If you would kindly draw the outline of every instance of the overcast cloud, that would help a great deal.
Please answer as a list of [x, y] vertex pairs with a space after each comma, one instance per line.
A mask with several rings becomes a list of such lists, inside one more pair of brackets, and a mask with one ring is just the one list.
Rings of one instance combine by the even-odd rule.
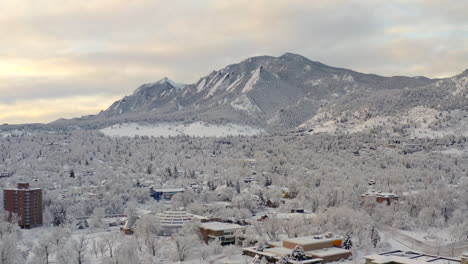
[[143, 83], [156, 81], [166, 76], [178, 82], [191, 83], [212, 71], [254, 55], [269, 55], [278, 56], [286, 52], [297, 53], [329, 65], [388, 76], [395, 75], [446, 77], [462, 72], [468, 65], [468, 2], [457, 0], [440, 1], [432, 0], [397, 0], [393, 1], [369, 0], [354, 1], [350, 0], [205, 0], [193, 1], [119, 0], [85, 1], [63, 0], [0, 0], [0, 123], [49, 122], [61, 117], [67, 118], [96, 113]]

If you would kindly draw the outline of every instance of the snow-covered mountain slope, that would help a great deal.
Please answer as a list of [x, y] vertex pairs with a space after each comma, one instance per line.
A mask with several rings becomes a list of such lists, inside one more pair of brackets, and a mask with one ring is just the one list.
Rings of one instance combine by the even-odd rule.
[[108, 109], [98, 114], [105, 117], [119, 115], [134, 112], [146, 112], [164, 106], [172, 104], [173, 105], [174, 100], [179, 91], [183, 89], [185, 85], [178, 84], [166, 78], [162, 78], [159, 82], [144, 84], [137, 88], [133, 94], [113, 103]]
[[303, 130], [307, 130], [310, 134], [314, 134], [324, 132], [330, 133], [341, 132], [355, 133], [360, 132], [368, 132], [374, 130], [379, 130], [384, 131], [395, 136], [404, 132], [414, 138], [431, 138], [442, 137], [448, 135], [455, 135], [468, 137], [468, 117], [464, 110], [439, 111], [433, 108], [418, 106], [400, 112], [393, 115], [372, 115], [367, 111], [353, 113], [350, 115], [343, 114], [336, 118], [332, 118], [332, 115], [323, 111], [313, 117], [299, 127]]
[[365, 74], [342, 68], [331, 67], [295, 54], [287, 53], [279, 57], [265, 56], [253, 57], [211, 73], [192, 84], [179, 86], [167, 78], [152, 84], [142, 85], [131, 95], [119, 100], [97, 115], [71, 121], [59, 121], [59, 123], [70, 123], [91, 127], [104, 127], [119, 123], [141, 122], [152, 123], [170, 123], [177, 122], [192, 123], [202, 121], [206, 123], [224, 124], [232, 123], [270, 130], [303, 128], [330, 131], [336, 131], [328, 126], [335, 125], [338, 130], [342, 127], [340, 123], [352, 122], [353, 131], [361, 131], [368, 125], [378, 123], [395, 116], [402, 116], [407, 112], [420, 107], [438, 112], [455, 110], [468, 111], [468, 70], [452, 78], [440, 79], [431, 79], [424, 77], [406, 77], [402, 76], [386, 77], [370, 74]]

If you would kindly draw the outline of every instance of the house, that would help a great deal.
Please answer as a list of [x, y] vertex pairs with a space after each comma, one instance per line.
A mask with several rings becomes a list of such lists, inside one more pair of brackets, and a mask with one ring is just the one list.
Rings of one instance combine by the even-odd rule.
[[256, 178], [251, 176], [248, 176], [244, 178], [244, 182], [247, 183], [257, 183], [257, 182]]
[[383, 253], [365, 256], [365, 264], [468, 264], [468, 254], [466, 253], [459, 258], [451, 257], [444, 257], [440, 256], [421, 253], [409, 251], [396, 250], [396, 251], [385, 252]]
[[305, 213], [305, 212], [304, 208], [292, 208], [290, 211], [290, 213]]
[[0, 178], [7, 178], [12, 176], [12, 173], [10, 173], [5, 171], [0, 173]]
[[372, 200], [376, 199], [374, 200], [379, 203], [383, 203], [386, 202], [389, 206], [393, 201], [397, 201], [399, 199], [399, 195], [392, 193], [388, 193], [380, 191], [377, 191], [373, 189], [369, 189], [367, 192], [361, 195], [361, 199], [364, 200], [370, 199]]
[[265, 248], [259, 250], [254, 247], [244, 248], [242, 254], [254, 257], [258, 254], [261, 258], [264, 257], [269, 263], [276, 263], [283, 257], [290, 257], [293, 251], [296, 247], [300, 247], [303, 249], [307, 259], [302, 261], [290, 261], [287, 263], [324, 263], [337, 261], [343, 259], [349, 259], [352, 255], [351, 251], [341, 248], [343, 236], [332, 234], [334, 233], [325, 233], [327, 234], [286, 239], [279, 243], [271, 243]]
[[155, 200], [159, 201], [163, 199], [166, 200], [171, 200], [173, 195], [180, 193], [182, 193], [186, 190], [183, 188], [168, 188], [158, 189], [154, 189], [154, 187], [150, 187], [150, 194]]
[[[265, 204], [266, 207], [273, 208], [278, 208], [280, 203], [275, 201], [273, 201], [270, 199], [268, 199]], [[283, 203], [284, 205], [284, 200], [282, 201]]]
[[293, 212], [291, 209], [291, 213], [282, 213], [272, 212], [265, 214], [260, 214], [258, 218], [257, 217], [257, 221], [261, 221], [271, 217], [276, 217], [274, 218], [285, 220], [300, 219], [309, 221], [310, 220], [315, 217], [315, 214], [309, 213], [305, 211], [301, 213], [296, 211], [297, 212]]
[[22, 228], [31, 228], [41, 226], [43, 222], [42, 205], [42, 189], [38, 188], [30, 188], [29, 183], [18, 183], [16, 188], [8, 188], [4, 189], [4, 207], [5, 211], [9, 212], [9, 219], [10, 221], [15, 213], [19, 219], [18, 225]]
[[236, 224], [217, 222], [206, 222], [208, 223], [203, 223], [199, 225], [200, 232], [203, 240], [207, 243], [214, 240], [219, 239], [222, 245], [232, 244], [236, 244], [236, 232], [240, 231], [241, 232], [245, 232], [246, 226], [243, 226]]
[[196, 183], [194, 182], [189, 184], [189, 188], [193, 190], [192, 191], [196, 192], [200, 192], [202, 189], [202, 187]]
[[124, 234], [128, 235], [132, 235], [134, 232], [134, 228], [139, 218], [138, 216], [129, 216], [125, 222], [125, 225], [119, 229], [124, 232]]

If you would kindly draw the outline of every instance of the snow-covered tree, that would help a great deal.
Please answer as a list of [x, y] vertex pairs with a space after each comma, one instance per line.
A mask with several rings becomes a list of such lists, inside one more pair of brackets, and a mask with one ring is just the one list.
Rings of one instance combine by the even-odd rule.
[[105, 209], [101, 207], [96, 207], [98, 208], [94, 208], [93, 212], [89, 220], [91, 226], [98, 228], [103, 226], [103, 220], [105, 216]]
[[370, 236], [371, 242], [374, 248], [376, 248], [380, 241], [381, 240], [380, 235], [378, 232], [375, 228], [376, 227], [372, 227], [370, 232]]
[[156, 255], [158, 244], [157, 236], [161, 229], [159, 221], [157, 218], [151, 215], [143, 215], [136, 223], [135, 231], [135, 235], [143, 240], [145, 245], [146, 245], [153, 256], [157, 256]]
[[302, 261], [307, 259], [307, 255], [306, 257], [304, 250], [301, 246], [296, 246], [293, 250], [291, 254], [291, 258], [294, 260]]
[[195, 245], [200, 243], [197, 236], [196, 236], [191, 228], [186, 224], [180, 231], [172, 235], [172, 241], [174, 245], [173, 252], [173, 258], [181, 262], [185, 260], [189, 256], [193, 249]]
[[352, 248], [353, 244], [351, 239], [351, 235], [348, 233], [347, 233], [343, 243], [343, 247], [348, 250], [350, 250]]
[[34, 261], [37, 263], [44, 263], [48, 264], [49, 263], [50, 255], [53, 254], [55, 246], [54, 242], [51, 237], [47, 237], [45, 238], [40, 240], [37, 245], [33, 248], [34, 257]]

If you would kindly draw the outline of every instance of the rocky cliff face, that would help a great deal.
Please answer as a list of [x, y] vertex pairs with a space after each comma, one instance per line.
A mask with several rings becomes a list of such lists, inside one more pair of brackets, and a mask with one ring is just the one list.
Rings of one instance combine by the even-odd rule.
[[192, 122], [199, 120], [209, 122], [222, 123], [226, 122], [247, 124], [268, 129], [289, 129], [314, 126], [318, 122], [337, 121], [341, 122], [366, 120], [372, 117], [396, 115], [417, 107], [425, 107], [439, 111], [455, 109], [466, 109], [468, 102], [468, 70], [452, 78], [440, 79], [431, 79], [424, 77], [408, 77], [400, 76], [388, 77], [360, 73], [347, 69], [331, 67], [295, 54], [287, 53], [279, 57], [263, 56], [249, 58], [239, 63], [230, 65], [203, 77], [195, 83], [187, 85], [178, 85], [166, 78], [155, 83], [142, 85], [132, 95], [127, 96], [111, 105], [108, 109], [95, 116], [85, 119], [108, 123], [142, 121], [157, 123], [162, 121], [167, 122], [175, 121]]

